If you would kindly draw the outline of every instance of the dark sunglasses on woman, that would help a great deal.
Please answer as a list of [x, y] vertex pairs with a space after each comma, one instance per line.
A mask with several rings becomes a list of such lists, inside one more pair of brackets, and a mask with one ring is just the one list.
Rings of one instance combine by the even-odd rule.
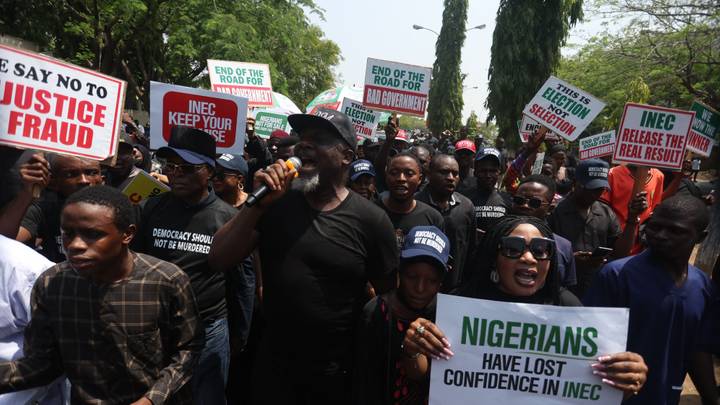
[[533, 257], [537, 260], [548, 260], [552, 257], [555, 250], [555, 242], [551, 239], [538, 237], [536, 238], [532, 238], [527, 244], [525, 238], [517, 236], [506, 236], [501, 239], [499, 246], [499, 253], [505, 257], [512, 259], [519, 259], [525, 252], [529, 250]]

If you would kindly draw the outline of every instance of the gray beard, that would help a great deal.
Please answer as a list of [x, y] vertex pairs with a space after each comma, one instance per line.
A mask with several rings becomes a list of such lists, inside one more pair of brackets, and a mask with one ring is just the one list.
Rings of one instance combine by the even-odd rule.
[[303, 177], [301, 176], [292, 181], [291, 186], [291, 190], [301, 191], [304, 195], [314, 191], [318, 188], [319, 184], [319, 174], [316, 174], [310, 177]]

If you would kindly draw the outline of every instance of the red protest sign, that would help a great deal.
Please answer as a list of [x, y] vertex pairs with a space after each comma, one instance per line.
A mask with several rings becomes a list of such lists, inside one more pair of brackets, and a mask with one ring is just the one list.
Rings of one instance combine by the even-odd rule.
[[217, 153], [228, 153], [241, 154], [244, 147], [244, 138], [248, 99], [235, 96], [205, 90], [184, 87], [155, 82], [151, 82], [151, 149], [157, 149], [166, 145], [169, 140], [172, 126], [187, 126], [203, 130], [216, 138]]
[[676, 109], [630, 103], [626, 103], [619, 131], [617, 137], [617, 141], [613, 157], [614, 162], [624, 162], [642, 166], [676, 169], [681, 169], [685, 153], [688, 136], [695, 113]]
[[117, 143], [125, 92], [125, 82], [109, 76], [36, 53], [0, 45], [0, 144], [23, 148], [29, 148], [61, 153], [97, 160], [103, 160], [116, 153]]

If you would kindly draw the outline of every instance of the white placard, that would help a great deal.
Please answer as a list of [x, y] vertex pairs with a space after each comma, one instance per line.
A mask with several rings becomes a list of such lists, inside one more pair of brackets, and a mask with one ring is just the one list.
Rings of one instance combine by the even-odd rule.
[[232, 95], [205, 90], [156, 82], [151, 82], [151, 90], [150, 97], [151, 149], [157, 149], [167, 145], [170, 138], [171, 128], [175, 126], [187, 126], [200, 129], [215, 137], [217, 153], [223, 153], [242, 154], [244, 147], [248, 99]]
[[434, 360], [431, 367], [430, 405], [456, 405], [483, 404], [522, 405], [541, 403], [545, 405], [585, 404], [602, 405], [619, 405], [622, 399], [622, 392], [602, 383], [600, 377], [593, 375], [591, 366], [599, 356], [626, 351], [629, 310], [625, 308], [593, 308], [522, 304], [473, 299], [439, 294], [437, 301], [437, 325], [445, 334], [455, 355], [448, 360]]
[[39, 54], [6, 46], [0, 44], [0, 144], [26, 149], [37, 149], [97, 160], [103, 160], [116, 153], [119, 132], [122, 128], [121, 116], [123, 111], [126, 83], [113, 77]]
[[573, 141], [579, 137], [582, 132], [593, 120], [605, 106], [604, 102], [590, 94], [551, 75], [523, 111], [523, 113], [567, 140]]

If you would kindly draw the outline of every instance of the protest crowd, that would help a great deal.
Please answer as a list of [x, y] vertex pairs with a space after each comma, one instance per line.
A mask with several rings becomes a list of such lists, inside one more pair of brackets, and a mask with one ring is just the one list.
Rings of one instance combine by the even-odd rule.
[[[201, 91], [218, 95], [213, 107], [190, 100], [188, 112], [166, 114], [164, 104], [152, 104], [150, 125], [142, 125], [127, 112], [95, 109], [84, 130], [76, 129], [74, 147], [100, 139], [101, 120], [117, 118], [106, 156], [4, 142], [0, 149], [0, 398], [1, 404], [426, 404], [443, 394], [434, 385], [463, 389], [483, 404], [483, 388], [499, 394], [518, 391], [533, 395], [528, 403], [543, 403], [544, 395], [589, 400], [612, 395], [624, 404], [678, 405], [686, 374], [691, 378], [704, 404], [719, 404], [712, 356], [720, 353], [720, 309], [715, 280], [690, 263], [695, 248], [706, 236], [716, 195], [696, 185], [701, 158], [679, 153], [643, 152], [644, 162], [632, 149], [654, 144], [653, 136], [617, 134], [601, 156], [584, 156], [569, 136], [588, 136], [576, 121], [554, 119], [534, 98], [524, 113], [538, 121], [519, 148], [507, 148], [503, 137], [490, 142], [464, 128], [434, 133], [405, 130], [397, 113], [365, 130], [346, 110], [319, 107], [305, 114], [287, 114], [287, 122], [259, 135], [252, 100], [262, 94]], [[41, 105], [51, 97], [38, 92], [36, 116], [0, 113], [11, 136], [52, 141], [53, 131], [38, 123], [53, 111]], [[537, 381], [551, 375], [564, 379], [582, 377], [582, 389], [566, 383], [560, 394]], [[594, 307], [608, 324], [625, 322], [615, 335], [583, 321]], [[237, 114], [215, 120], [193, 120], [193, 114], [215, 115], [223, 102], [240, 103]], [[526, 308], [545, 314], [540, 325], [526, 318], [500, 318], [503, 308], [513, 312]], [[381, 110], [387, 88], [369, 86], [365, 107]], [[424, 110], [421, 99], [394, 99], [386, 111]], [[457, 328], [439, 314], [445, 302], [462, 304]], [[67, 146], [71, 127], [60, 126], [54, 137]], [[57, 104], [58, 114], [90, 114], [90, 100], [80, 113]], [[669, 118], [654, 126], [672, 140]], [[22, 94], [14, 94], [8, 108], [23, 109]], [[587, 112], [568, 102], [566, 106], [583, 119]], [[459, 363], [469, 350], [477, 353], [476, 360]], [[533, 355], [505, 357], [500, 349]], [[647, 125], [651, 112], [643, 111], [639, 126]], [[563, 314], [574, 314], [577, 323], [564, 323]], [[158, 85], [152, 90], [171, 95], [171, 89]], [[544, 97], [557, 105], [558, 95]]]

